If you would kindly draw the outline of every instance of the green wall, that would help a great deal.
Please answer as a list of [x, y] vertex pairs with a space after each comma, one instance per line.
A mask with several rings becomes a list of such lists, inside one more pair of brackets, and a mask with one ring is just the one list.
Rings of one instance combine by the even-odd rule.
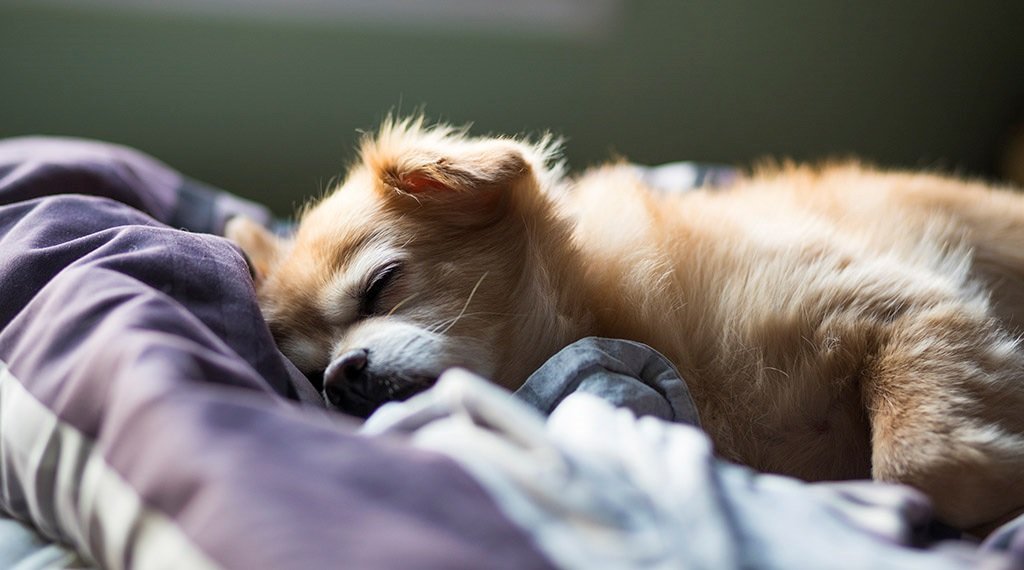
[[683, 159], [743, 163], [770, 154], [806, 159], [857, 154], [886, 165], [956, 168], [972, 174], [991, 175], [1000, 138], [1012, 119], [1024, 111], [1024, 2], [855, 2], [623, 1], [618, 19], [606, 33], [589, 38], [421, 30], [400, 26], [172, 16], [99, 9], [48, 7], [0, 0], [0, 136], [41, 133], [99, 138], [136, 146], [196, 177], [268, 203], [282, 213], [321, 188], [349, 162], [357, 130], [371, 128], [390, 109], [410, 111], [423, 104], [430, 116], [475, 124], [474, 132], [526, 132], [551, 129], [568, 137], [569, 160], [576, 169], [617, 154], [648, 163]]

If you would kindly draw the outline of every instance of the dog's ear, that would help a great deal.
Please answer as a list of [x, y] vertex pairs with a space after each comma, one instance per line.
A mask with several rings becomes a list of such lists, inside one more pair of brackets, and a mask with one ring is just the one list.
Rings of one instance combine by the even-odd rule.
[[555, 160], [560, 152], [560, 141], [546, 134], [534, 142], [509, 138], [470, 137], [465, 130], [445, 125], [426, 126], [422, 116], [399, 120], [387, 119], [378, 133], [364, 137], [360, 150], [360, 159], [389, 203], [414, 215], [432, 216], [451, 224], [477, 227], [490, 224], [524, 208], [545, 203], [544, 189], [557, 182], [561, 175], [563, 165]]
[[485, 192], [509, 187], [520, 179], [530, 174], [531, 169], [517, 145], [508, 141], [496, 140], [482, 140], [446, 145], [437, 149], [419, 149], [411, 148], [373, 166], [385, 186], [406, 194], [427, 198], [433, 197], [444, 199], [454, 193]]
[[282, 249], [281, 240], [261, 225], [243, 216], [237, 216], [230, 219], [225, 227], [225, 236], [237, 244], [248, 259], [255, 285], [258, 289], [265, 280], [269, 272], [277, 260]]
[[537, 187], [537, 168], [542, 168], [555, 147], [547, 137], [543, 144], [532, 144], [512, 139], [469, 137], [463, 129], [442, 125], [427, 126], [421, 116], [399, 120], [387, 119], [377, 134], [364, 137], [360, 150], [361, 161], [379, 183], [381, 190], [402, 204], [430, 205], [435, 204], [449, 212], [475, 213], [496, 212], [494, 206], [513, 202], [512, 196]]

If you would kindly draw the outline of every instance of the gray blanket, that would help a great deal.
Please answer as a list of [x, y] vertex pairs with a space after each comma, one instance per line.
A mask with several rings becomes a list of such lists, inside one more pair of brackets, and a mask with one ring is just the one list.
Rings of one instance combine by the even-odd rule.
[[668, 421], [700, 425], [698, 414], [687, 387], [672, 364], [663, 356], [645, 345], [631, 341], [588, 337], [563, 349], [533, 373], [515, 395], [547, 415], [551, 412], [569, 395], [576, 392], [593, 394], [617, 406], [627, 408], [638, 416], [652, 416]]
[[[1018, 567], [1024, 559], [1024, 516], [1000, 528], [980, 547], [957, 531], [933, 519], [927, 498], [911, 489], [867, 481], [809, 484], [781, 477], [763, 475], [711, 458], [710, 452], [698, 452], [695, 464], [683, 468], [691, 486], [692, 495], [702, 497], [689, 516], [715, 528], [718, 540], [698, 541], [670, 562], [686, 567], [700, 567], [700, 561], [731, 561], [744, 568], [950, 568], [985, 565]], [[547, 361], [514, 395], [547, 416], [573, 395], [588, 394], [643, 418], [700, 427], [698, 416], [686, 384], [670, 361], [647, 346], [630, 341], [590, 338], [570, 345]], [[576, 423], [598, 422], [591, 417], [577, 415]], [[507, 484], [497, 492], [523, 492]], [[666, 487], [680, 484], [675, 480], [665, 480]], [[620, 448], [613, 452], [628, 454], [632, 450]], [[628, 485], [633, 483], [617, 481], [608, 485]], [[645, 497], [657, 502], [657, 495]], [[567, 448], [566, 454], [580, 451]]]

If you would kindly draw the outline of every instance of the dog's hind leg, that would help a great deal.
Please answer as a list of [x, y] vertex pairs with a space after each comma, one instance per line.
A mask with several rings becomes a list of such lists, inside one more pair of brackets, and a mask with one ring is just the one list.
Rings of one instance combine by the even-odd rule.
[[872, 428], [872, 472], [875, 479], [905, 483], [920, 489], [933, 499], [939, 518], [959, 528], [983, 533], [1024, 510], [1024, 351], [1017, 339], [1007, 334], [984, 301], [966, 302], [959, 299], [908, 312], [893, 322], [890, 334], [864, 372], [862, 389]]

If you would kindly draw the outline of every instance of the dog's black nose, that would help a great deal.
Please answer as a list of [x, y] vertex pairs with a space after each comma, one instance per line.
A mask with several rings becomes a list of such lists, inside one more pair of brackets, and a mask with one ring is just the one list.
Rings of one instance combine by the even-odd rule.
[[368, 351], [364, 349], [355, 349], [347, 352], [330, 363], [324, 373], [324, 387], [330, 396], [332, 390], [336, 392], [346, 383], [357, 382], [366, 370]]
[[347, 380], [349, 381], [356, 380], [366, 368], [368, 353], [367, 349], [355, 349], [347, 352], [338, 358], [332, 361], [325, 371], [324, 378], [325, 385]]
[[323, 374], [323, 394], [329, 406], [350, 415], [365, 418], [386, 402], [404, 400], [430, 387], [437, 377], [407, 372], [403, 374], [389, 369], [386, 362], [373, 362], [373, 356], [368, 349], [356, 349], [345, 353], [330, 363]]
[[361, 388], [366, 382], [368, 351], [364, 349], [356, 349], [347, 352], [331, 362], [325, 371], [323, 387], [325, 396], [330, 404], [342, 408], [347, 398], [346, 396], [351, 393], [353, 388]]

